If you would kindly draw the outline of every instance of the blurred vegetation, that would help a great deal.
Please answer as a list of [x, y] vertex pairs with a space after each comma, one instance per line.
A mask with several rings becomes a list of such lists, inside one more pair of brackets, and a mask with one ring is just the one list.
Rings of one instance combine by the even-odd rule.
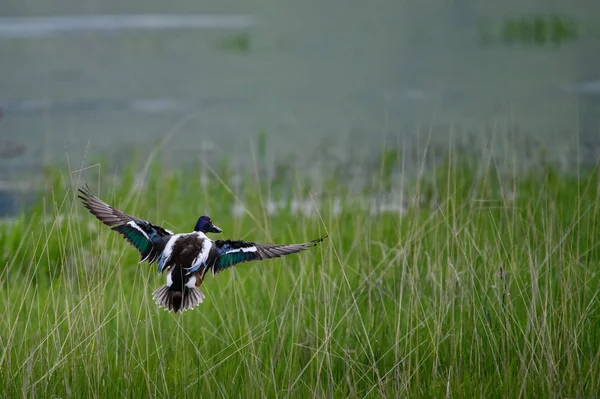
[[245, 31], [240, 33], [233, 34], [223, 39], [219, 42], [218, 47], [224, 51], [242, 53], [247, 53], [251, 51], [251, 35]]
[[509, 45], [519, 44], [526, 45], [542, 46], [551, 45], [557, 46], [563, 43], [576, 40], [579, 36], [579, 31], [578, 26], [575, 20], [569, 17], [555, 14], [543, 15], [524, 16], [504, 19], [499, 27], [495, 28], [488, 23], [482, 23], [479, 28], [481, 41], [485, 44], [490, 44], [496, 42], [500, 42]]

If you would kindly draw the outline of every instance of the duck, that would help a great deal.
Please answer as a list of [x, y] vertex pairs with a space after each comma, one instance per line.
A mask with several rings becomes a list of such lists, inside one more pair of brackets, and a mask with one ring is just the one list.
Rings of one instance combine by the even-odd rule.
[[205, 297], [200, 288], [208, 271], [212, 272], [213, 276], [240, 263], [276, 258], [304, 251], [322, 242], [328, 235], [324, 235], [312, 241], [295, 244], [263, 244], [241, 240], [212, 240], [206, 235], [210, 233], [222, 234], [223, 230], [214, 224], [210, 216], [203, 215], [198, 218], [192, 232], [186, 233], [176, 233], [145, 220], [128, 214], [106, 203], [93, 194], [87, 184], [78, 189], [78, 197], [88, 211], [104, 224], [120, 234], [138, 251], [141, 257], [139, 263], [157, 264], [159, 275], [166, 271], [166, 284], [153, 291], [153, 299], [158, 306], [169, 312], [175, 313], [191, 310], [204, 301]]

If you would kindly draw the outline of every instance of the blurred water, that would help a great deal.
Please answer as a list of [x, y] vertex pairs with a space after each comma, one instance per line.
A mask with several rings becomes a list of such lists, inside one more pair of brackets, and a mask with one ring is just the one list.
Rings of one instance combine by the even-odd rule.
[[255, 23], [251, 17], [234, 15], [194, 15], [190, 16], [180, 15], [93, 15], [89, 16], [84, 16], [16, 18], [0, 18], [0, 37], [7, 38], [41, 38], [65, 34], [78, 34], [89, 31], [97, 34], [104, 32], [114, 33], [125, 30], [154, 29], [195, 29], [208, 28], [217, 29], [224, 28], [235, 29], [251, 27]]
[[[557, 157], [571, 157], [576, 146], [586, 142], [593, 147], [599, 132], [598, 72], [600, 68], [600, 39], [594, 18], [600, 14], [600, 2], [583, 0], [574, 5], [536, 0], [525, 3], [518, 1], [431, 0], [323, 1], [248, 1], [166, 2], [74, 1], [9, 0], [0, 3], [0, 107], [3, 116], [0, 126], [0, 139], [16, 141], [27, 148], [21, 156], [0, 160], [0, 178], [5, 179], [40, 170], [44, 163], [68, 162], [78, 166], [90, 154], [106, 154], [112, 162], [122, 162], [134, 147], [145, 154], [179, 122], [188, 117], [165, 146], [163, 158], [170, 168], [202, 159], [232, 158], [240, 168], [252, 165], [252, 146], [259, 131], [266, 131], [268, 159], [296, 160], [298, 166], [311, 167], [321, 155], [360, 165], [378, 154], [384, 142], [402, 145], [420, 135], [446, 146], [449, 133], [460, 135], [463, 130], [478, 136], [526, 136], [549, 147], [548, 152]], [[532, 46], [517, 44], [509, 45], [485, 37], [484, 32], [497, 29], [505, 17], [554, 13], [574, 18], [580, 28], [580, 39], [558, 45]], [[221, 25], [206, 22], [221, 17]]]

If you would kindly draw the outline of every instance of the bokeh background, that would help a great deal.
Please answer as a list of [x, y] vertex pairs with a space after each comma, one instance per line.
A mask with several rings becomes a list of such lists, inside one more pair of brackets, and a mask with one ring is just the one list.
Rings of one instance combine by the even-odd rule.
[[405, 155], [403, 173], [409, 172], [426, 145], [435, 159], [453, 141], [463, 151], [495, 150], [499, 160], [525, 165], [537, 162], [541, 156], [556, 162], [567, 172], [579, 164], [594, 165], [600, 145], [600, 2], [589, 0], [574, 1], [377, 0], [372, 2], [339, 0], [277, 1], [192, 1], [4, 0], [0, 4], [0, 214], [9, 216], [22, 208], [14, 193], [32, 192], [45, 165], [69, 165], [72, 170], [87, 166], [93, 155], [106, 158], [105, 171], [117, 170], [135, 151], [143, 158], [166, 137], [160, 155], [166, 167], [183, 167], [199, 162], [214, 164], [227, 157], [236, 168], [248, 168], [256, 157], [257, 141], [263, 141], [271, 174], [282, 162], [317, 179], [324, 168], [338, 168], [350, 182], [378, 163], [382, 148], [397, 148]]

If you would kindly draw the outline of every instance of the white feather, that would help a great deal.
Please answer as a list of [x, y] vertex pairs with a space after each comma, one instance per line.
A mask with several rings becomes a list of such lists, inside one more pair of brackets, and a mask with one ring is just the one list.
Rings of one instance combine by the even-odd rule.
[[166, 284], [169, 288], [173, 284], [172, 275], [171, 277], [171, 272], [169, 271], [167, 275], [167, 284]]
[[258, 249], [254, 246], [250, 247], [244, 248], [239, 248], [227, 251], [226, 253], [229, 254], [239, 252], [245, 252], [243, 253], [250, 252], [256, 252], [257, 250]]
[[159, 258], [158, 263], [159, 268], [161, 271], [164, 267], [164, 266], [170, 259], [175, 241], [183, 234], [177, 234], [172, 236], [171, 236]]
[[165, 260], [169, 259], [172, 253], [173, 248], [175, 241], [182, 235], [180, 234], [176, 234], [171, 237], [165, 246], [164, 251], [163, 249], [162, 255], [165, 259]]
[[196, 281], [196, 277], [194, 276], [192, 276], [185, 285], [189, 288], [194, 288], [195, 286]]
[[202, 249], [192, 263], [192, 267], [199, 265], [204, 265], [206, 262], [209, 256], [209, 254], [213, 244], [211, 240], [207, 239], [204, 239], [202, 245]]
[[143, 234], [144, 237], [149, 240], [149, 238], [145, 231], [134, 221], [131, 221], [127, 223], [127, 224]]

